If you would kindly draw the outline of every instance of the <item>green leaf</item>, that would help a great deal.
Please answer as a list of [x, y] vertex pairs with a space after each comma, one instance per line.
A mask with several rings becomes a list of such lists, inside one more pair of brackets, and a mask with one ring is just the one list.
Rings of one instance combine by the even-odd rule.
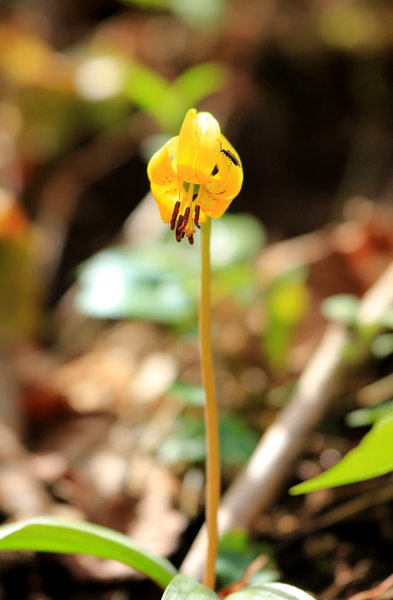
[[221, 64], [213, 62], [209, 62], [195, 65], [191, 67], [179, 75], [173, 85], [183, 100], [186, 106], [191, 107], [196, 105], [207, 96], [219, 90], [224, 86], [227, 75], [225, 68]]
[[165, 559], [155, 556], [142, 548], [125, 535], [102, 526], [76, 521], [69, 521], [53, 517], [41, 517], [0, 526], [0, 550], [27, 550], [71, 554], [89, 554], [100, 558], [117, 560], [137, 570], [153, 579], [157, 584], [164, 588], [177, 573], [176, 569]]
[[226, 7], [226, 0], [200, 0], [193, 2], [189, 0], [168, 0], [168, 4], [174, 13], [180, 18], [194, 27], [207, 29], [211, 29], [223, 23]]
[[321, 305], [321, 312], [326, 319], [336, 322], [343, 323], [350, 326], [355, 326], [357, 322], [359, 303], [359, 299], [355, 296], [348, 294], [343, 294], [330, 297], [324, 300]]
[[98, 253], [83, 264], [80, 269], [78, 293], [75, 298], [76, 307], [82, 313], [95, 318], [137, 318], [170, 325], [184, 323], [196, 313], [196, 297], [189, 288], [190, 270], [182, 255], [177, 258], [173, 249], [158, 243], [155, 247], [147, 248], [140, 252], [122, 248], [109, 248]]
[[314, 600], [313, 596], [310, 595], [300, 589], [290, 585], [281, 583], [266, 583], [264, 584], [259, 584], [244, 588], [238, 592], [233, 593], [226, 596], [226, 600]]
[[216, 594], [211, 590], [185, 575], [180, 574], [174, 577], [166, 589], [164, 594], [161, 600], [183, 600], [187, 599], [198, 600], [217, 600], [218, 598]]
[[361, 481], [385, 474], [393, 469], [393, 414], [389, 414], [376, 422], [371, 431], [367, 433], [356, 448], [352, 450], [338, 463], [327, 471], [309, 480], [291, 488], [290, 493], [295, 495], [321, 489], [329, 488], [350, 483]]
[[384, 416], [388, 414], [393, 413], [393, 398], [376, 406], [368, 408], [364, 408], [353, 411], [348, 414], [345, 420], [347, 425], [351, 427], [368, 426], [373, 424], [379, 419]]
[[226, 214], [218, 220], [214, 220], [211, 244], [211, 254], [212, 266], [216, 269], [230, 266], [238, 262], [245, 262], [255, 257], [264, 244], [265, 238], [265, 232], [261, 224], [253, 215], [245, 214]]
[[267, 326], [263, 334], [263, 346], [272, 367], [276, 369], [285, 369], [288, 361], [288, 355], [296, 328], [304, 317], [309, 305], [309, 293], [305, 282], [307, 274], [305, 268], [297, 268], [286, 273], [272, 284], [266, 299], [267, 319]]
[[[202, 415], [193, 416], [181, 415], [176, 421], [172, 430], [165, 438], [159, 448], [159, 457], [169, 465], [184, 462], [194, 463], [203, 461], [206, 456], [206, 447], [205, 428]], [[229, 414], [220, 417], [219, 424], [220, 446], [220, 453], [223, 464], [230, 466], [241, 466], [246, 462], [254, 450], [259, 438], [257, 434], [249, 427], [245, 421], [235, 414]]]
[[130, 69], [126, 80], [124, 92], [130, 100], [143, 109], [154, 119], [163, 131], [174, 133], [178, 130], [188, 107], [183, 101], [179, 94], [173, 85], [169, 83], [166, 79], [147, 67], [140, 64], [135, 64]]
[[170, 390], [171, 395], [179, 402], [186, 406], [201, 407], [205, 406], [205, 392], [203, 386], [199, 385], [195, 385], [180, 381], [175, 383]]

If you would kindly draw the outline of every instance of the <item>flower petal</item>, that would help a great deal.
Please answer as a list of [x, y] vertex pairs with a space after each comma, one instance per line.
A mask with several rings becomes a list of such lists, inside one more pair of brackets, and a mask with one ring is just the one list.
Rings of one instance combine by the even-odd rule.
[[[215, 218], [221, 217], [226, 210], [230, 204], [233, 198], [231, 197], [228, 198], [223, 195], [219, 196], [209, 193], [205, 186], [201, 186], [198, 196], [198, 203], [201, 208], [201, 216], [205, 213], [209, 216]], [[200, 219], [202, 221], [206, 219]]]
[[172, 165], [176, 151], [178, 140], [178, 136], [170, 140], [151, 157], [147, 169], [148, 176], [151, 183], [156, 185], [165, 186], [172, 185], [177, 179], [176, 171]]
[[187, 113], [180, 132], [177, 148], [177, 173], [180, 179], [189, 182], [201, 184], [205, 184], [212, 172], [220, 154], [220, 131], [219, 124], [210, 113], [204, 112], [197, 113], [196, 109], [190, 109]]
[[176, 201], [179, 200], [182, 189], [181, 183], [176, 180], [173, 183], [165, 186], [157, 185], [151, 182], [151, 191], [159, 210], [161, 218], [164, 222], [170, 222]]
[[243, 171], [239, 155], [233, 147], [222, 134], [220, 137], [222, 149], [228, 150], [236, 159], [239, 164], [235, 164], [229, 156], [221, 151], [217, 163], [217, 171], [215, 175], [210, 177], [206, 184], [206, 189], [204, 194], [199, 194], [198, 199], [202, 209], [206, 211], [208, 215], [217, 218], [223, 214], [231, 202], [239, 194], [243, 181]]

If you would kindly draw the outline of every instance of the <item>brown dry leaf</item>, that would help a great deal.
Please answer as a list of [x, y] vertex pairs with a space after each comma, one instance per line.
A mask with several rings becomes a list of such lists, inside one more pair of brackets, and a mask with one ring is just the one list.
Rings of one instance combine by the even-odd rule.
[[65, 395], [71, 407], [77, 412], [86, 413], [97, 411], [107, 411], [118, 414], [126, 414], [135, 422], [149, 410], [148, 405], [158, 400], [171, 386], [175, 381], [178, 369], [177, 362], [168, 348], [168, 342], [158, 328], [153, 325], [142, 323], [121, 323], [104, 332], [90, 350], [82, 356], [64, 364], [55, 371], [53, 381], [59, 392]]

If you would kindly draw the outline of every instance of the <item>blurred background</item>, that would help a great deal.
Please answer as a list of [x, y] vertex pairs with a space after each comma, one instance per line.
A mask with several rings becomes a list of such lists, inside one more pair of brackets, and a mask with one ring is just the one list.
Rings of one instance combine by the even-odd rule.
[[[0, 9], [0, 516], [4, 520], [51, 513], [90, 520], [129, 533], [143, 545], [179, 562], [203, 519], [204, 445], [197, 334], [198, 250], [176, 242], [161, 223], [150, 193], [145, 169], [151, 154], [178, 131], [188, 107], [211, 111], [242, 158], [245, 186], [225, 217], [213, 224], [213, 249], [216, 361], [220, 397], [224, 487], [229, 485], [280, 408], [318, 342], [328, 319], [351, 323], [355, 303], [393, 258], [393, 5], [387, 0], [2, 0]], [[266, 577], [278, 577], [329, 598], [360, 589], [390, 572], [381, 557], [393, 534], [383, 527], [379, 511], [363, 526], [379, 533], [363, 555], [356, 538], [359, 521], [345, 525], [344, 542], [341, 531], [317, 532], [294, 557], [281, 538], [338, 501], [332, 493], [308, 503], [283, 494], [272, 514], [255, 524], [254, 538], [268, 540], [270, 545], [228, 538], [249, 560], [265, 552], [269, 557]], [[2, 597], [34, 600], [92, 598], [123, 600], [139, 596], [159, 598], [159, 592], [121, 566], [82, 558], [6, 555], [0, 567]], [[310, 443], [307, 457], [290, 476], [292, 484], [337, 460], [365, 432], [351, 429], [344, 415], [352, 409], [393, 399], [393, 385], [371, 397], [363, 389], [392, 370], [393, 335], [389, 327], [375, 342], [371, 364], [356, 382], [351, 382], [342, 407]], [[239, 556], [221, 572], [221, 585], [230, 583]], [[325, 300], [336, 294], [347, 295], [336, 303]], [[345, 569], [347, 580], [337, 577]]]

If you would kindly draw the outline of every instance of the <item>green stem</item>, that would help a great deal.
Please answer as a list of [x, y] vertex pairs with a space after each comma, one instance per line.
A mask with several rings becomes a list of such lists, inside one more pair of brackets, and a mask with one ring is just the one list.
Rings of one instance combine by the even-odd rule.
[[210, 262], [210, 241], [211, 221], [208, 216], [206, 221], [202, 226], [201, 278], [200, 319], [200, 345], [202, 376], [205, 393], [205, 416], [207, 447], [206, 470], [206, 520], [208, 543], [204, 583], [208, 588], [215, 589], [215, 566], [218, 548], [218, 537], [217, 518], [220, 496], [220, 463], [219, 448], [218, 415], [214, 377], [211, 335], [211, 311], [210, 288], [211, 271]]

